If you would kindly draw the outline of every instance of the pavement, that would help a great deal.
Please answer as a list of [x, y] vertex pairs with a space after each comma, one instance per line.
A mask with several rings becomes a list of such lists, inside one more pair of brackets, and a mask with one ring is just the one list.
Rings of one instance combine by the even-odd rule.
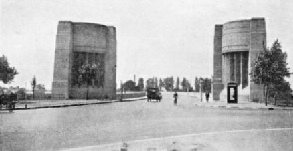
[[[81, 106], [86, 105], [101, 104], [119, 102], [127, 102], [131, 101], [142, 100], [146, 99], [146, 97], [140, 97], [138, 98], [126, 98], [121, 101], [122, 100], [34, 100], [20, 101], [15, 104], [15, 109], [13, 110], [25, 110], [34, 109], [51, 108], [57, 108], [75, 106]], [[4, 108], [0, 109], [3, 110], [8, 110], [10, 109]]]
[[[197, 98], [195, 100], [195, 104], [196, 106], [211, 107], [221, 108], [234, 109], [254, 109], [273, 110], [293, 110], [293, 107], [291, 106], [278, 106], [270, 104], [269, 103], [266, 107], [265, 103], [260, 103], [247, 101], [243, 101], [239, 100], [238, 103], [234, 104], [235, 103], [227, 103], [227, 101], [222, 101], [224, 100], [216, 101], [212, 99], [214, 98], [210, 98], [208, 102], [205, 98], [200, 99], [200, 94], [196, 93], [191, 93], [187, 94], [180, 94], [182, 95], [186, 95], [193, 98]], [[204, 95], [203, 96], [204, 98]]]

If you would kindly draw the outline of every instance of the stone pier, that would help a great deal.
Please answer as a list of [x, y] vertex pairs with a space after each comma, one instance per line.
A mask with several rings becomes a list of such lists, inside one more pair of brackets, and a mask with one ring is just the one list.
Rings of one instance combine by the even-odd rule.
[[[220, 95], [229, 82], [234, 82], [241, 86], [239, 91], [239, 95], [246, 95], [251, 100], [261, 100], [263, 97], [262, 90], [262, 86], [250, 81], [250, 76], [249, 74], [257, 56], [259, 52], [263, 50], [266, 46], [266, 29], [265, 22], [264, 18], [254, 18], [247, 20], [241, 20], [228, 22], [222, 25], [215, 25], [214, 46], [214, 63], [213, 80], [213, 94], [214, 100], [221, 100]], [[246, 88], [247, 93], [240, 94]]]

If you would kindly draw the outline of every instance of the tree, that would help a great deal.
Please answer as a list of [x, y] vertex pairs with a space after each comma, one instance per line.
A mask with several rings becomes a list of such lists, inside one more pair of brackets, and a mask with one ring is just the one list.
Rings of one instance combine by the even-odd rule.
[[138, 83], [139, 91], [142, 91], [144, 88], [144, 79], [143, 78], [139, 78]]
[[146, 82], [146, 84], [147, 86], [146, 85], [147, 88], [154, 87], [154, 79], [153, 78], [149, 78]]
[[199, 87], [198, 88], [198, 92], [200, 89], [200, 83], [201, 85], [201, 91], [204, 92], [211, 92], [211, 79], [209, 78], [204, 78], [200, 77], [197, 79], [196, 77], [196, 81], [195, 84], [196, 82], [195, 88]]
[[25, 92], [25, 88], [21, 88], [15, 93], [17, 93], [18, 99], [19, 100], [25, 100], [25, 94], [26, 96]]
[[211, 79], [209, 78], [203, 78], [205, 79], [201, 78], [202, 80], [202, 91], [205, 92], [211, 92]]
[[180, 81], [179, 77], [177, 77], [175, 90], [179, 91], [177, 90], [179, 90], [179, 85]]
[[272, 89], [270, 94], [274, 99], [274, 104], [277, 105], [277, 101], [278, 99], [282, 100], [286, 100], [287, 106], [289, 105], [289, 101], [291, 98], [292, 89], [290, 87], [290, 83], [284, 80], [281, 81], [281, 82], [274, 85]]
[[15, 75], [19, 74], [18, 73], [17, 71], [14, 67], [10, 67], [9, 64], [9, 63], [6, 57], [3, 55], [4, 56], [0, 57], [0, 81], [1, 81], [5, 84], [12, 82], [13, 78], [14, 80]]
[[157, 89], [158, 86], [158, 81], [156, 76], [154, 79], [154, 84]]
[[36, 88], [40, 90], [45, 90], [45, 85], [43, 84], [38, 84], [37, 83]]
[[200, 82], [198, 78], [196, 76], [195, 78], [195, 85], [194, 89], [195, 87], [195, 92], [199, 92], [200, 86]]
[[188, 87], [187, 91], [189, 92], [193, 91], [193, 86], [192, 88], [191, 84], [187, 79], [187, 89]]
[[126, 81], [123, 85], [123, 89], [124, 88], [129, 91], [135, 91], [136, 90], [135, 83], [134, 81], [130, 80]]
[[187, 81], [186, 78], [183, 78], [182, 83], [181, 81], [182, 91], [186, 92], [188, 87]]
[[264, 48], [259, 54], [256, 59], [254, 66], [252, 67], [251, 74], [252, 81], [256, 83], [257, 84], [262, 84], [263, 86], [263, 94], [265, 97], [265, 103], [267, 107], [267, 105], [268, 95], [273, 88], [274, 86], [283, 81], [285, 77], [289, 77], [290, 75], [286, 60], [287, 58], [287, 54], [282, 52], [281, 44], [280, 44], [277, 39], [269, 50]]
[[164, 83], [162, 79], [160, 77], [159, 82], [159, 87], [160, 91], [161, 89], [164, 85]]
[[34, 76], [31, 82], [32, 87], [33, 91], [33, 98], [34, 100], [34, 96], [35, 88], [37, 84], [37, 82], [35, 76]]
[[86, 100], [88, 100], [89, 90], [89, 86], [90, 84], [94, 85], [94, 81], [96, 77], [96, 74], [98, 69], [96, 64], [94, 63], [90, 64], [87, 64], [83, 65], [78, 69], [79, 77], [79, 84], [84, 83], [88, 84], [87, 85]]
[[164, 80], [164, 84], [165, 88], [167, 91], [172, 91], [173, 89], [174, 82], [173, 77], [166, 77], [168, 78], [164, 78], [163, 82]]

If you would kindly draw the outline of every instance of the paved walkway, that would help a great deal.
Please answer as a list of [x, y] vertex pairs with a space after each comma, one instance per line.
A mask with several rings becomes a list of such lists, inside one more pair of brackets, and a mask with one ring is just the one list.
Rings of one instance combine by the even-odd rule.
[[[120, 100], [29, 100], [27, 101], [21, 101], [15, 104], [15, 110], [22, 110], [31, 109], [50, 108], [55, 108], [73, 106], [78, 106], [96, 104], [102, 104], [107, 103], [120, 102]], [[128, 98], [121, 100], [124, 102], [130, 101], [141, 100], [146, 99], [146, 97], [142, 97], [138, 98]], [[2, 110], [7, 110], [6, 108], [2, 108]], [[27, 106], [24, 105], [27, 104]]]
[[[261, 109], [272, 110], [276, 109], [287, 110], [293, 110], [293, 107], [280, 106], [276, 106], [271, 104], [268, 104], [267, 106], [263, 103], [259, 103], [247, 101], [240, 101], [236, 104], [227, 103], [227, 101], [222, 101], [224, 100], [219, 101], [215, 101], [212, 97], [207, 103], [203, 93], [202, 97], [203, 97], [201, 102], [200, 95], [201, 94], [195, 93], [184, 94], [195, 98], [195, 105], [197, 106], [214, 107], [222, 108], [247, 109]], [[185, 95], [183, 94], [181, 94], [181, 95]]]

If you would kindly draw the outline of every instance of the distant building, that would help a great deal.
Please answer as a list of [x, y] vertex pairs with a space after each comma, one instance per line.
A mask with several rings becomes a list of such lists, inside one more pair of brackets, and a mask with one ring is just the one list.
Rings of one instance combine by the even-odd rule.
[[254, 83], [250, 79], [249, 73], [255, 62], [255, 60], [260, 51], [266, 47], [266, 26], [264, 18], [253, 18], [251, 19], [234, 21], [228, 22], [222, 25], [216, 25], [215, 28], [214, 42], [213, 71], [213, 96], [214, 100], [222, 100], [221, 93], [226, 93], [227, 82], [236, 82], [239, 86], [239, 96], [244, 95], [250, 100], [259, 100], [263, 98], [262, 86]]
[[56, 42], [54, 72], [52, 88], [52, 97], [63, 97], [67, 99], [83, 99], [86, 97], [87, 87], [85, 84], [80, 84], [79, 80], [80, 76], [78, 70], [82, 65], [94, 63], [98, 68], [96, 76], [91, 83], [89, 90], [89, 98], [100, 98], [107, 97], [112, 99], [116, 99], [116, 31], [115, 27], [92, 23], [85, 23], [65, 21], [60, 21], [58, 25], [56, 40]]

